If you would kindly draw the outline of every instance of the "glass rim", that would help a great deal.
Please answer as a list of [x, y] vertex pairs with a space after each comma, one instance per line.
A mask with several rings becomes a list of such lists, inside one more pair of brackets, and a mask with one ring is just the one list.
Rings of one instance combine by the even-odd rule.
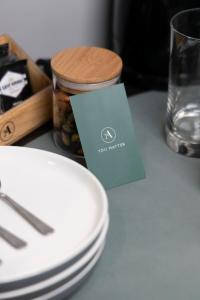
[[188, 34], [185, 34], [179, 30], [175, 28], [174, 24], [173, 23], [176, 18], [181, 15], [187, 14], [187, 13], [199, 11], [200, 14], [200, 7], [196, 8], [193, 8], [182, 10], [173, 15], [170, 20], [170, 28], [174, 30], [173, 31], [188, 39], [195, 40], [200, 42], [200, 36], [199, 38], [187, 35]]

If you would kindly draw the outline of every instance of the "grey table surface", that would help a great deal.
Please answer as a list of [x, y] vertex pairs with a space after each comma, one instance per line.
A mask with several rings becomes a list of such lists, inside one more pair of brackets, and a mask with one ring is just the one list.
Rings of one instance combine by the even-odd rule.
[[[134, 121], [136, 133], [146, 172], [146, 179], [112, 189], [107, 192], [109, 200], [110, 214], [110, 226], [106, 246], [102, 257], [92, 274], [76, 293], [72, 295], [70, 299], [77, 300], [100, 300], [104, 299], [115, 300], [196, 300], [200, 300], [200, 160], [182, 156], [171, 151], [165, 143], [163, 127], [167, 97], [166, 93], [152, 91], [129, 98], [130, 106]], [[60, 153], [59, 149], [54, 145], [51, 132], [48, 132], [26, 143], [26, 146]]]

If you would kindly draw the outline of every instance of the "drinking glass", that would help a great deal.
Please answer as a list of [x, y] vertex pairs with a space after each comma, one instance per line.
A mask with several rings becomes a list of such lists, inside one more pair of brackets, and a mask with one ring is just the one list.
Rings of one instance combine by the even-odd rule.
[[200, 157], [200, 8], [196, 8], [182, 11], [173, 16], [170, 23], [171, 29], [170, 54], [169, 73], [168, 101], [167, 103], [166, 134], [166, 139], [169, 146], [176, 152], [189, 156], [196, 157]]

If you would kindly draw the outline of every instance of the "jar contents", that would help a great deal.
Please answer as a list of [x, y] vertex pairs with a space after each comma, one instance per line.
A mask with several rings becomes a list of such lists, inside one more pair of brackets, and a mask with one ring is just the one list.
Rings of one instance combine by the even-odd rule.
[[5, 112], [11, 108], [14, 107], [32, 95], [32, 92], [27, 64], [27, 59], [19, 60], [16, 55], [9, 50], [9, 44], [4, 41], [1, 45], [2, 39], [0, 41], [0, 112], [1, 114]]
[[83, 152], [81, 144], [76, 125], [72, 109], [70, 102], [70, 98], [69, 97], [73, 94], [67, 93], [56, 86], [54, 89], [53, 100], [53, 108], [54, 106], [53, 114], [55, 134], [56, 143], [66, 150], [70, 153], [72, 153], [78, 156], [82, 156]]

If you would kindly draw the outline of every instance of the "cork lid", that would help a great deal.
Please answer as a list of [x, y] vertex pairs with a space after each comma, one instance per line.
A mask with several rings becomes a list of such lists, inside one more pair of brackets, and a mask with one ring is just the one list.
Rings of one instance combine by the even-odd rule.
[[115, 53], [107, 49], [96, 47], [79, 47], [77, 48], [71, 48], [65, 49], [56, 54], [51, 60], [51, 66], [53, 71], [56, 75], [64, 80], [71, 82], [83, 84], [93, 84], [108, 81], [113, 79], [120, 75], [122, 68], [122, 61], [120, 57]]
[[0, 45], [8, 44], [9, 42], [8, 38], [6, 36], [2, 35], [0, 37]]

